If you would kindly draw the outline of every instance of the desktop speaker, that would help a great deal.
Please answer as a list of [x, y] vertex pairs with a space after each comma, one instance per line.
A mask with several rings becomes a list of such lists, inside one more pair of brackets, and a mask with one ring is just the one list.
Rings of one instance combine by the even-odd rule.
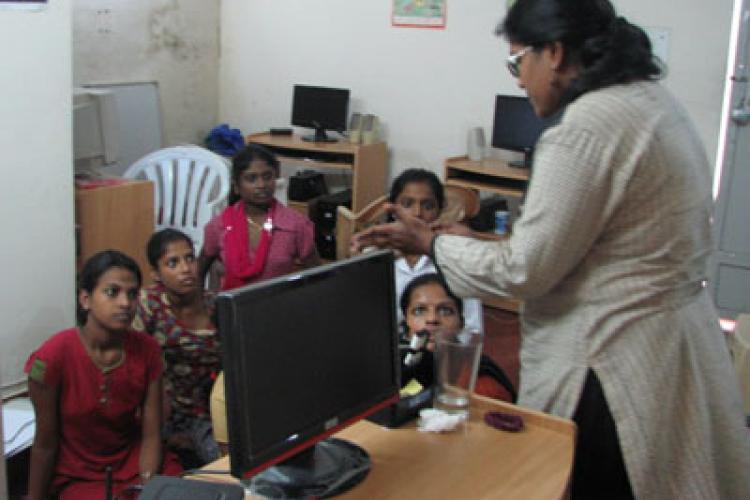
[[481, 161], [484, 155], [485, 143], [484, 130], [480, 127], [474, 127], [469, 130], [467, 141], [467, 155], [470, 160], [475, 161]]
[[373, 144], [379, 141], [379, 121], [377, 116], [372, 114], [368, 114], [364, 116], [362, 125], [361, 140], [362, 144]]
[[359, 144], [362, 140], [362, 134], [363, 118], [360, 113], [353, 113], [351, 116], [348, 133], [349, 141], [354, 144]]

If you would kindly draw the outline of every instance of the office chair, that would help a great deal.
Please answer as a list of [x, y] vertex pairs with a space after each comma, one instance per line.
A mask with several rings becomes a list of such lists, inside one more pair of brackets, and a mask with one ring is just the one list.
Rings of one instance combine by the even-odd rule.
[[181, 230], [190, 236], [194, 242], [196, 255], [200, 252], [203, 241], [203, 227], [225, 202], [230, 188], [230, 169], [229, 160], [199, 146], [179, 146], [162, 149], [149, 154], [135, 162], [122, 175], [126, 178], [151, 180], [154, 184], [155, 229], [172, 228]]

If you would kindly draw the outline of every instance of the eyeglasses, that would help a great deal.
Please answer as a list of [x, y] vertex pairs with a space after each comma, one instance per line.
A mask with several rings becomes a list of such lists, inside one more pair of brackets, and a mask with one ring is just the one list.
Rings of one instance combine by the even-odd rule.
[[529, 51], [535, 47], [529, 45], [520, 50], [515, 53], [508, 56], [506, 63], [507, 67], [509, 71], [513, 77], [518, 78], [520, 73], [520, 66], [522, 57]]

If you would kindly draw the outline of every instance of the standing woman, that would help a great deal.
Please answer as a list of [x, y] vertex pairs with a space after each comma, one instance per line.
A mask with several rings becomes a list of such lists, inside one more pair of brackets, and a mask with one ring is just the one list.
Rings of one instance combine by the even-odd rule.
[[229, 206], [206, 225], [204, 232], [204, 243], [199, 260], [199, 278], [203, 281], [212, 262], [218, 257], [224, 264], [223, 290], [234, 288], [253, 282], [294, 272], [297, 265], [308, 267], [317, 264], [318, 258], [314, 242], [314, 228], [310, 220], [275, 199], [274, 194], [280, 167], [278, 160], [268, 149], [251, 143], [234, 157], [232, 167], [232, 192], [229, 198]]
[[198, 278], [197, 261], [191, 239], [179, 230], [169, 228], [153, 233], [147, 245], [147, 256], [153, 271], [155, 284], [141, 290], [133, 329], [151, 334], [163, 349], [165, 361], [165, 392], [169, 409], [164, 435], [168, 447], [178, 453], [185, 468], [197, 468], [220, 457], [219, 449], [213, 437], [209, 407], [209, 396], [213, 382], [221, 368], [220, 345], [213, 319], [213, 305]]
[[453, 291], [462, 297], [480, 292], [524, 299], [519, 404], [575, 420], [579, 428], [572, 484], [573, 498], [706, 499], [750, 499], [750, 436], [746, 428], [740, 394], [713, 304], [705, 287], [707, 259], [711, 250], [711, 169], [698, 136], [685, 110], [656, 80], [661, 74], [645, 32], [617, 15], [608, 0], [516, 0], [497, 32], [510, 42], [509, 69], [541, 118], [565, 109], [559, 124], [547, 130], [538, 141], [524, 211], [507, 241], [485, 242], [455, 235], [435, 235], [427, 225], [394, 207], [400, 222], [371, 228], [355, 237], [354, 247], [373, 244], [430, 253]]
[[162, 468], [161, 430], [161, 351], [157, 343], [147, 335], [131, 330], [141, 278], [140, 270], [132, 259], [117, 251], [103, 251], [88, 259], [80, 275], [77, 318], [80, 326], [57, 333], [32, 354], [24, 367], [29, 376], [29, 389], [36, 416], [36, 431], [31, 456], [29, 499], [36, 500], [58, 495], [60, 500], [100, 500], [105, 497], [107, 468], [111, 468], [114, 495], [118, 495], [129, 487], [140, 484], [156, 473], [176, 474], [182, 470], [171, 455]]

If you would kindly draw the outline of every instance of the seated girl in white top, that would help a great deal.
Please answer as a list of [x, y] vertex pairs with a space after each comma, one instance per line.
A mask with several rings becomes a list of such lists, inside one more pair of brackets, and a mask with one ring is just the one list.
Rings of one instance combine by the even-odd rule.
[[[440, 180], [433, 172], [423, 169], [412, 168], [404, 171], [393, 182], [389, 196], [389, 201], [400, 205], [409, 211], [414, 216], [428, 223], [433, 222], [437, 220], [444, 206], [445, 200], [443, 186]], [[396, 298], [401, 297], [406, 285], [416, 277], [428, 273], [436, 273], [436, 268], [428, 255], [405, 255], [395, 260], [395, 272]], [[482, 309], [481, 302], [474, 298], [463, 299], [463, 314], [466, 326], [482, 330]], [[398, 318], [399, 324], [404, 317], [397, 303]]]

